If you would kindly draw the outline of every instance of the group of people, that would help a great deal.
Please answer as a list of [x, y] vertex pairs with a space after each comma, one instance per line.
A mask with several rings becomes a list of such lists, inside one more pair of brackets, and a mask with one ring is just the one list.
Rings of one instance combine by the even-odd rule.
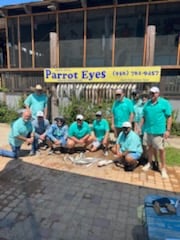
[[[132, 171], [138, 164], [142, 156], [148, 159], [147, 163], [142, 169], [146, 171], [151, 168], [154, 157], [156, 161], [159, 155], [161, 166], [161, 173], [163, 178], [168, 178], [165, 162], [165, 151], [164, 140], [169, 137], [172, 123], [172, 110], [169, 101], [164, 98], [160, 97], [160, 92], [159, 88], [155, 86], [150, 89], [149, 93], [142, 93], [137, 90], [131, 91], [131, 98], [126, 98], [124, 89], [117, 89], [115, 92], [115, 99], [112, 106], [112, 118], [111, 127], [107, 120], [103, 117], [102, 111], [97, 111], [94, 120], [90, 126], [85, 120], [83, 114], [77, 114], [75, 121], [68, 126], [63, 116], [57, 116], [52, 124], [46, 119], [47, 113], [47, 97], [43, 92], [42, 86], [38, 84], [35, 88], [35, 92], [29, 95], [24, 101], [25, 109], [19, 119], [12, 123], [11, 130], [9, 137], [9, 144], [11, 145], [12, 151], [0, 149], [0, 155], [18, 159], [20, 148], [23, 142], [32, 145], [30, 155], [38, 154], [40, 143], [50, 149], [48, 154], [52, 154], [56, 148], [67, 148], [70, 152], [77, 146], [83, 146], [87, 151], [95, 152], [101, 147], [105, 155], [108, 155], [108, 151], [112, 151], [115, 157], [114, 162], [120, 164], [128, 171]], [[115, 140], [115, 144], [110, 146], [109, 139], [110, 129], [114, 132]]]
[[[137, 166], [138, 162], [142, 155], [149, 160], [143, 168], [144, 172], [152, 168], [153, 160], [158, 161], [158, 154], [161, 164], [161, 169], [159, 169], [163, 178], [169, 178], [166, 170], [165, 147], [165, 140], [169, 137], [171, 129], [172, 123], [172, 108], [168, 100], [160, 96], [160, 89], [155, 86], [150, 89], [149, 93], [141, 93], [136, 90], [132, 91], [131, 95], [132, 99], [125, 98], [125, 93], [123, 89], [118, 89], [116, 92], [116, 98], [113, 105], [112, 110], [112, 127], [117, 137], [116, 147], [115, 150], [122, 162], [125, 162], [128, 168], [132, 169]], [[123, 127], [130, 126], [128, 131]], [[139, 144], [139, 137], [142, 140]], [[129, 123], [125, 123], [126, 120]]]

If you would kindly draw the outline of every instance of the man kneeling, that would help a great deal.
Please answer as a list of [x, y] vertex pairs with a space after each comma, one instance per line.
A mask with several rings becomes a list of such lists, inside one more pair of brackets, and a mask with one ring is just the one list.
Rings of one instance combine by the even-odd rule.
[[122, 133], [121, 131], [117, 139], [116, 144], [112, 149], [112, 152], [117, 156], [117, 160], [113, 161], [118, 164], [119, 163], [123, 165], [126, 172], [127, 171], [133, 171], [136, 167], [137, 166], [142, 153], [142, 148], [141, 141], [139, 137], [132, 129], [131, 123], [129, 122], [124, 122], [122, 126]]
[[70, 125], [68, 133], [67, 147], [71, 150], [74, 150], [76, 146], [81, 147], [85, 150], [88, 145], [92, 143], [94, 139], [91, 135], [91, 130], [88, 123], [85, 121], [83, 115], [79, 114], [76, 117], [76, 121], [75, 121]]

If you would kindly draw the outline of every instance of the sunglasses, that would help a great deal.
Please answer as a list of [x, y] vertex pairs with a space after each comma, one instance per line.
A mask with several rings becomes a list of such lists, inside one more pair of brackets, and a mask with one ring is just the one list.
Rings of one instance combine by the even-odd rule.
[[121, 94], [116, 94], [116, 96], [121, 97]]
[[96, 117], [101, 117], [101, 115], [96, 115]]
[[75, 119], [78, 121], [83, 121], [80, 119]]

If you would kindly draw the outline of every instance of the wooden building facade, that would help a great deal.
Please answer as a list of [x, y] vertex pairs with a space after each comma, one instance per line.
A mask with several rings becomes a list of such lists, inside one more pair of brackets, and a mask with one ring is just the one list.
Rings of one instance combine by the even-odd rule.
[[[151, 66], [162, 66], [160, 87], [163, 95], [169, 98], [179, 100], [180, 94], [180, 0], [81, 0], [46, 0], [23, 4], [4, 6], [0, 6], [0, 67], [1, 87], [6, 88], [13, 92], [20, 92], [29, 91], [30, 87], [38, 83], [48, 87], [49, 85], [45, 84], [43, 78], [43, 68], [54, 67], [62, 68], [69, 67], [93, 67]], [[154, 28], [154, 32], [149, 35], [147, 30], [149, 26]], [[56, 33], [56, 41], [51, 39], [52, 33]], [[153, 38], [148, 45], [149, 36]], [[52, 46], [55, 50], [52, 55]]]

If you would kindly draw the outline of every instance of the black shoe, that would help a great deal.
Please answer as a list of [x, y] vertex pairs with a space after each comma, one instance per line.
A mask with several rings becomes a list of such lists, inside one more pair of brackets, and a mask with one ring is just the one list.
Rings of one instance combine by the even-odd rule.
[[139, 164], [143, 166], [144, 166], [148, 163], [148, 159], [144, 157], [141, 157], [139, 160]]
[[124, 170], [127, 171], [133, 171], [138, 165], [138, 161], [136, 164], [126, 165], [124, 166]]
[[119, 160], [114, 160], [114, 163], [117, 167], [124, 168], [124, 164], [123, 164], [122, 160], [118, 159]]
[[159, 163], [156, 159], [155, 161], [152, 161], [152, 169], [155, 171], [160, 171], [159, 168]]

